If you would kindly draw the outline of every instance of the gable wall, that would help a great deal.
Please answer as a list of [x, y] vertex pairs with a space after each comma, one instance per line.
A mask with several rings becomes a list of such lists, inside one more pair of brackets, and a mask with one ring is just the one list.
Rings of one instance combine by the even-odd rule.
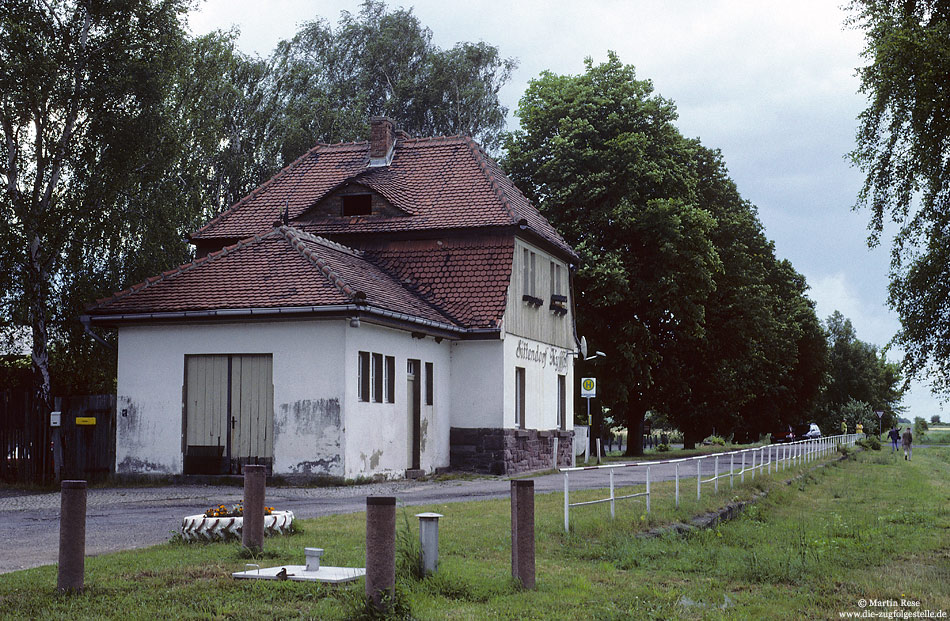
[[[572, 350], [575, 348], [573, 333], [573, 316], [571, 306], [568, 265], [563, 261], [516, 237], [511, 276], [503, 325], [506, 333]], [[552, 285], [550, 270], [552, 263], [560, 268], [560, 291], [569, 298], [565, 306], [568, 310], [565, 315], [559, 315], [550, 309]], [[535, 255], [534, 288], [534, 296], [543, 301], [539, 307], [523, 301], [523, 295], [533, 293], [525, 288], [524, 278], [525, 256], [527, 250], [529, 264], [531, 253]]]

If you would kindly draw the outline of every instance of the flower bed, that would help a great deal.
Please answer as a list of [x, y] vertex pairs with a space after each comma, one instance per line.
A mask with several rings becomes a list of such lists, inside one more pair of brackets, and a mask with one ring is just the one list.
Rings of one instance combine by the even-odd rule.
[[[243, 524], [243, 507], [239, 504], [229, 509], [223, 505], [213, 507], [204, 513], [185, 517], [182, 522], [181, 531], [182, 538], [186, 541], [209, 541], [240, 540]], [[291, 532], [294, 516], [293, 511], [277, 511], [270, 507], [265, 507], [264, 526], [265, 535], [287, 534]]]

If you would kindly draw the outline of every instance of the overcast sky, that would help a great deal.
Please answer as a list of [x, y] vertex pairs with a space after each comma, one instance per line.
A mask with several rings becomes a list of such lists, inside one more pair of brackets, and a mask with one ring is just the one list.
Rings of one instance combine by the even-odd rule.
[[[409, 8], [432, 30], [434, 42], [445, 49], [460, 41], [484, 41], [498, 46], [503, 56], [516, 58], [520, 65], [502, 94], [502, 102], [513, 114], [528, 81], [546, 69], [558, 74], [581, 74], [585, 57], [604, 62], [609, 49], [617, 52], [622, 62], [636, 66], [638, 77], [652, 79], [656, 92], [676, 103], [679, 114], [678, 127], [685, 136], [700, 138], [706, 146], [720, 149], [741, 194], [757, 206], [768, 237], [775, 241], [778, 257], [788, 259], [806, 276], [821, 319], [838, 309], [853, 322], [859, 338], [883, 347], [900, 327], [895, 315], [885, 307], [889, 248], [867, 249], [867, 213], [851, 211], [863, 177], [845, 159], [853, 145], [857, 117], [866, 103], [854, 71], [862, 62], [863, 33], [845, 28], [846, 13], [835, 0], [800, 0], [796, 2], [740, 0], [504, 0], [409, 0], [387, 4]], [[195, 34], [234, 27], [240, 29], [239, 47], [246, 53], [267, 57], [279, 40], [292, 37], [300, 23], [320, 17], [335, 25], [342, 11], [359, 12], [359, 1], [327, 0], [207, 0], [189, 19]], [[916, 385], [904, 401], [910, 417], [943, 413], [924, 385]], [[509, 115], [509, 129], [517, 128], [517, 117]]]

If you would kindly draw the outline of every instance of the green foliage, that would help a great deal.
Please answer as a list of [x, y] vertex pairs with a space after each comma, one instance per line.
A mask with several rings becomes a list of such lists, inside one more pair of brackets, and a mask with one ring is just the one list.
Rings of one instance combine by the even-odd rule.
[[719, 446], [724, 446], [726, 443], [724, 439], [719, 436], [714, 435], [706, 438], [704, 443], [708, 443], [712, 445]]
[[[851, 322], [836, 310], [825, 322], [828, 353], [828, 380], [821, 397], [821, 406], [815, 416], [815, 421], [824, 430], [837, 428], [844, 419], [852, 430], [858, 422], [863, 424], [865, 431], [870, 433], [893, 426], [902, 408], [900, 402], [904, 394], [903, 379], [899, 365], [888, 361], [883, 353], [879, 352], [876, 346], [859, 340]], [[875, 411], [884, 411], [882, 419], [877, 418]]]
[[272, 93], [280, 113], [275, 120], [275, 137], [279, 141], [282, 160], [288, 164], [319, 141], [338, 142], [365, 138], [367, 117], [381, 114], [393, 118], [401, 129], [418, 136], [470, 134], [490, 150], [497, 147], [508, 110], [498, 100], [498, 91], [506, 84], [517, 64], [512, 58], [502, 58], [497, 48], [486, 43], [461, 42], [445, 51], [432, 43], [432, 34], [409, 9], [388, 10], [384, 1], [364, 0], [357, 15], [344, 10], [335, 29], [322, 19], [306, 22], [292, 39], [281, 41], [270, 60]]
[[914, 417], [914, 423], [913, 427], [914, 429], [914, 433], [918, 438], [923, 436], [928, 430], [928, 425], [925, 419], [921, 417]]
[[669, 444], [661, 443], [656, 447], [656, 451], [659, 452], [668, 452], [672, 449], [671, 448]]
[[867, 450], [881, 451], [881, 443], [878, 437], [873, 435], [868, 435], [861, 439], [856, 442], [857, 445]]
[[930, 423], [934, 425], [938, 425], [941, 423], [940, 416], [938, 415], [933, 415], [932, 417], [931, 415]]
[[631, 452], [639, 450], [639, 428], [647, 410], [669, 417], [693, 444], [716, 428], [732, 430], [759, 418], [766, 421], [792, 411], [811, 408], [824, 374], [824, 341], [802, 277], [786, 262], [778, 262], [752, 206], [740, 197], [719, 153], [683, 137], [675, 127], [676, 113], [673, 103], [653, 93], [653, 86], [611, 52], [607, 62], [596, 66], [588, 58], [583, 75], [559, 76], [547, 71], [531, 82], [519, 104], [520, 129], [507, 136], [505, 166], [510, 176], [575, 248], [581, 258], [576, 274], [578, 332], [607, 354], [595, 370], [603, 380], [601, 401], [617, 422], [625, 422], [632, 436]]
[[871, 244], [879, 243], [887, 221], [895, 221], [900, 227], [893, 240], [889, 304], [898, 314], [902, 325], [894, 341], [905, 351], [905, 363], [909, 376], [932, 381], [937, 391], [950, 392], [950, 296], [947, 288], [946, 267], [950, 262], [950, 247], [946, 242], [946, 232], [950, 219], [950, 173], [946, 164], [950, 151], [946, 136], [950, 134], [950, 15], [945, 2], [938, 0], [851, 0], [851, 25], [864, 31], [867, 43], [863, 55], [868, 64], [857, 70], [870, 103], [860, 117], [852, 159], [866, 176], [857, 204], [871, 209]]

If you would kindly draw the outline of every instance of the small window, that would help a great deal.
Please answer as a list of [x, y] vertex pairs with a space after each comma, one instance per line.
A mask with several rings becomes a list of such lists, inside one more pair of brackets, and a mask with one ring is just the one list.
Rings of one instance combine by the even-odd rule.
[[523, 294], [528, 295], [532, 295], [532, 281], [530, 267], [530, 251], [524, 248], [523, 253]]
[[358, 395], [359, 401], [369, 402], [370, 398], [370, 352], [360, 351], [358, 354]]
[[525, 378], [525, 368], [519, 367], [515, 367], [515, 425], [520, 428], [525, 429], [525, 392], [526, 385]]
[[386, 403], [394, 403], [395, 381], [395, 358], [392, 356], [386, 356], [385, 360], [386, 396]]
[[369, 194], [354, 194], [342, 196], [342, 216], [352, 216], [371, 215], [372, 211], [372, 196]]
[[430, 362], [426, 362], [425, 365], [426, 387], [426, 395], [425, 404], [431, 406], [434, 402], [434, 388], [433, 384], [434, 380], [434, 365]]
[[383, 388], [384, 384], [383, 371], [383, 355], [378, 353], [372, 353], [372, 375], [373, 397], [373, 401], [379, 403], [383, 402]]
[[557, 427], [562, 430], [566, 429], [566, 376], [558, 374], [558, 392], [557, 415]]
[[531, 289], [530, 294], [535, 297], [537, 293], [536, 288], [536, 255], [533, 251], [530, 254], [530, 271]]
[[561, 266], [553, 261], [551, 261], [550, 266], [551, 294], [553, 296], [562, 294], [561, 281]]

